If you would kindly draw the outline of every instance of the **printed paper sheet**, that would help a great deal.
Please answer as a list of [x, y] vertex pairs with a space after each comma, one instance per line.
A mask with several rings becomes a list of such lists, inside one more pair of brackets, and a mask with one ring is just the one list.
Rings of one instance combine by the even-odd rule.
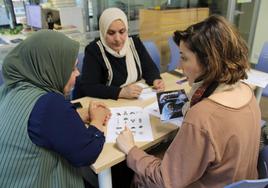
[[143, 108], [139, 107], [131, 106], [126, 107], [112, 108], [111, 107], [111, 111], [112, 115], [110, 120], [109, 121], [107, 131], [106, 142], [109, 143], [113, 143], [115, 142], [117, 137], [120, 133], [120, 132], [124, 130], [125, 126], [127, 126], [132, 132], [134, 136], [134, 140], [137, 142], [142, 141], [152, 141], [153, 139], [152, 129], [151, 126], [148, 112], [146, 112]]

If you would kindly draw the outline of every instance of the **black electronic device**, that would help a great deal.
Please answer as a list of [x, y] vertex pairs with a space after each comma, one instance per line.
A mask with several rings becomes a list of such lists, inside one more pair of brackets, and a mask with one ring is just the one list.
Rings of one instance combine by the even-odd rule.
[[21, 43], [19, 42], [23, 41], [23, 39], [17, 38], [15, 39], [10, 40], [11, 43]]
[[77, 109], [82, 108], [82, 104], [79, 102], [74, 102], [76, 103], [72, 103], [75, 108]]

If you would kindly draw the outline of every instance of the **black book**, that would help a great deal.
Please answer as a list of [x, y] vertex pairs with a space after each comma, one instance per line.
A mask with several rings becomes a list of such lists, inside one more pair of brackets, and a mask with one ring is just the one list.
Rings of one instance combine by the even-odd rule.
[[171, 90], [173, 91], [169, 91], [161, 92], [157, 93], [157, 100], [159, 108], [160, 114], [160, 119], [164, 121], [172, 119], [181, 117], [183, 116], [182, 112], [182, 108], [184, 104], [188, 101], [188, 98], [185, 92], [185, 90]]

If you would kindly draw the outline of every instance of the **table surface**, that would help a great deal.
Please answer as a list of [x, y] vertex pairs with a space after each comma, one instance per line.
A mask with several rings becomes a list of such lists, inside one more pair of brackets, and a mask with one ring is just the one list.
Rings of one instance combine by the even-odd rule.
[[[105, 143], [103, 149], [95, 163], [90, 166], [96, 174], [100, 173], [100, 172], [117, 164], [126, 159], [125, 154], [121, 152], [117, 147], [116, 149], [116, 144], [112, 143]], [[135, 144], [140, 148], [144, 150], [164, 140], [177, 130], [177, 126], [169, 123], [164, 123], [157, 117], [150, 115], [150, 120], [152, 127], [152, 129], [154, 140], [150, 142], [136, 142]], [[100, 99], [87, 97], [83, 97], [85, 98], [78, 99], [72, 102], [81, 102], [83, 107], [88, 107], [90, 100], [102, 101], [110, 107], [135, 106], [144, 107], [154, 102], [155, 102], [156, 98], [151, 98], [147, 100], [140, 100], [120, 99], [116, 100], [106, 99]], [[189, 92], [190, 88], [188, 85], [188, 81], [180, 85], [176, 84], [176, 81], [183, 79], [175, 75], [168, 73], [162, 73], [161, 76], [165, 82], [166, 90], [167, 91], [169, 90], [184, 89]]]

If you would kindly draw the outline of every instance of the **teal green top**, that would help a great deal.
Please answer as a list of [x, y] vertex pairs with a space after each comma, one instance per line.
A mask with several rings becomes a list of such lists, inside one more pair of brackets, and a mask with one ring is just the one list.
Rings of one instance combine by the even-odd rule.
[[48, 92], [55, 92], [63, 94], [63, 89], [68, 81], [75, 63], [79, 47], [78, 43], [57, 32], [44, 30], [37, 32], [22, 42], [9, 53], [4, 60], [2, 69], [5, 82], [0, 89], [0, 170], [0, 181], [1, 187], [39, 188], [74, 187], [83, 187], [83, 181], [77, 170], [56, 153], [33, 144], [28, 135], [27, 128], [29, 116], [36, 102], [40, 97]]

